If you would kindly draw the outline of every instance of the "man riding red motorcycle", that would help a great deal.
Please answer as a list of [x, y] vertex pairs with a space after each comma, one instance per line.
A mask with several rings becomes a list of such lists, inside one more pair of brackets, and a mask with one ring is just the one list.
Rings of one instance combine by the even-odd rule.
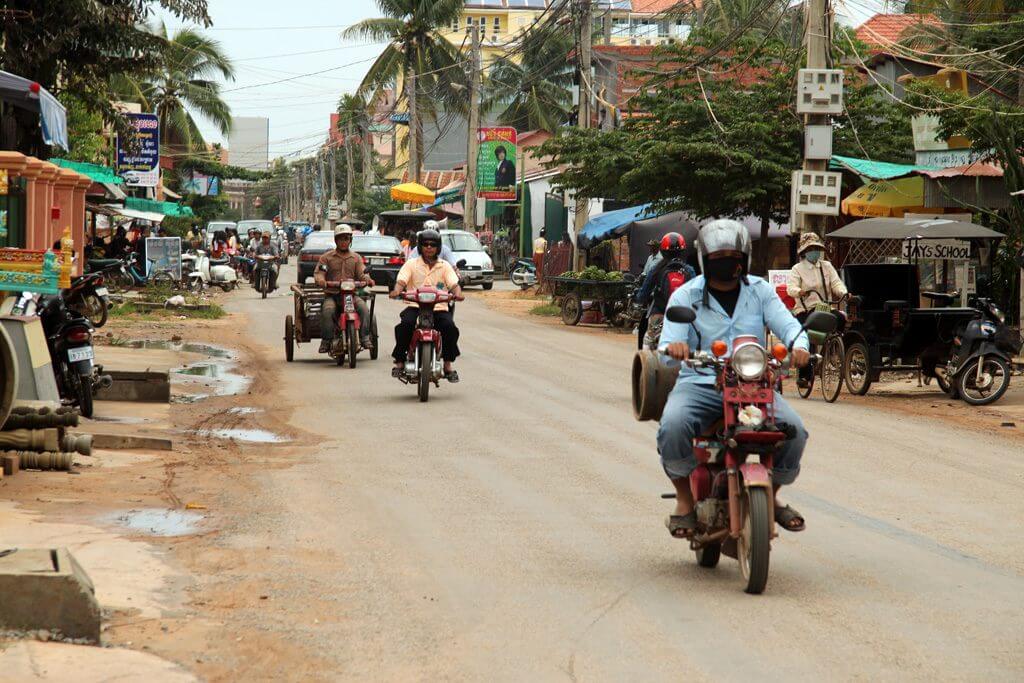
[[[461, 289], [458, 275], [452, 265], [439, 258], [441, 249], [441, 237], [438, 231], [426, 228], [417, 235], [417, 248], [419, 256], [406, 262], [398, 273], [395, 285], [390, 295], [394, 300], [406, 292], [412, 292], [421, 287], [443, 287], [449, 290], [456, 299], [461, 299]], [[448, 310], [439, 310], [434, 306], [434, 325], [441, 335], [444, 378], [453, 383], [459, 382], [459, 375], [451, 366], [460, 353], [458, 348], [459, 330]], [[410, 343], [414, 334], [420, 309], [411, 305], [402, 311], [399, 324], [395, 328], [396, 345], [392, 355], [395, 363], [392, 373], [394, 377], [402, 377]]]
[[[326, 288], [328, 282], [353, 281], [371, 287], [375, 284], [365, 269], [362, 257], [350, 248], [354, 231], [350, 226], [342, 224], [337, 226], [334, 233], [336, 248], [321, 255], [314, 272], [314, 280], [319, 287]], [[330, 349], [336, 329], [336, 321], [341, 305], [339, 292], [326, 292], [321, 311], [321, 338], [320, 353], [327, 353]], [[373, 345], [370, 326], [366, 324], [360, 328], [360, 342], [363, 348], [370, 350]], [[362, 321], [370, 320], [369, 309], [365, 301], [357, 295], [353, 300]]]
[[[748, 278], [751, 250], [751, 238], [743, 225], [733, 220], [717, 220], [704, 227], [699, 234], [697, 245], [702, 274], [678, 289], [669, 300], [669, 308], [680, 306], [693, 309], [697, 315], [691, 324], [665, 320], [659, 344], [675, 360], [687, 360], [695, 352], [708, 351], [714, 341], [720, 340], [731, 350], [736, 337], [748, 335], [765, 347], [764, 331], [766, 326], [787, 346], [792, 346], [792, 363], [800, 368], [809, 362], [807, 336], [768, 283], [760, 278]], [[663, 468], [676, 489], [676, 509], [665, 521], [670, 533], [677, 538], [689, 538], [697, 527], [694, 499], [688, 477], [698, 465], [693, 446], [694, 438], [707, 432], [723, 415], [722, 396], [715, 386], [716, 374], [684, 365], [663, 409], [657, 440]], [[789, 426], [792, 436], [775, 453], [771, 484], [776, 493], [781, 485], [791, 485], [799, 474], [801, 457], [808, 436], [800, 419], [779, 393], [774, 394], [774, 420]], [[776, 500], [773, 506], [775, 521], [789, 531], [802, 531], [805, 525], [803, 516], [790, 506], [783, 506]]]

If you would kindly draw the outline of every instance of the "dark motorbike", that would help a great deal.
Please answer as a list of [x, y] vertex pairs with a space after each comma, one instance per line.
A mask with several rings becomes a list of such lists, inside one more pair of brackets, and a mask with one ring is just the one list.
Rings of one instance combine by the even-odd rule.
[[[358, 352], [364, 348], [360, 342], [362, 325], [370, 325], [370, 335], [373, 340], [373, 346], [370, 353], [371, 361], [377, 358], [379, 346], [375, 316], [375, 295], [371, 292], [360, 292], [355, 281], [347, 280], [338, 282], [327, 282], [325, 290], [329, 295], [334, 292], [340, 292], [340, 306], [336, 323], [336, 329], [333, 341], [328, 353], [339, 366], [348, 363], [349, 368], [356, 368]], [[356, 299], [359, 295], [370, 299], [370, 321], [362, 320], [356, 307]]]
[[109, 299], [109, 292], [104, 285], [104, 275], [100, 273], [90, 273], [85, 275], [73, 277], [71, 281], [71, 287], [62, 293], [68, 308], [84, 316], [90, 320], [94, 327], [99, 328], [106, 323], [110, 306]]
[[108, 387], [112, 381], [109, 375], [102, 375], [102, 366], [93, 365], [95, 356], [92, 341], [93, 328], [88, 319], [67, 307], [62, 296], [40, 296], [36, 303], [36, 311], [40, 318], [47, 341], [58, 389], [62, 398], [72, 404], [78, 406], [83, 417], [92, 417], [94, 389]]
[[980, 297], [971, 297], [968, 302], [969, 306], [977, 311], [977, 316], [957, 331], [948, 360], [943, 372], [936, 373], [940, 386], [952, 396], [974, 406], [988, 405], [998, 400], [1008, 390], [1014, 357], [1021, 352], [1022, 342], [1018, 334], [1005, 324], [1005, 315], [991, 299]]
[[261, 294], [264, 300], [271, 291], [271, 283], [273, 279], [275, 265], [278, 259], [274, 256], [269, 254], [255, 256], [256, 261], [253, 278], [255, 287]]

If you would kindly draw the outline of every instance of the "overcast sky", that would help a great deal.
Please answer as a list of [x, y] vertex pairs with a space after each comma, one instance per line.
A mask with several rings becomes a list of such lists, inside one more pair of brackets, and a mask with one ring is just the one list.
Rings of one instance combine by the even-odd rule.
[[[209, 11], [214, 23], [206, 32], [218, 41], [236, 64], [236, 80], [224, 85], [224, 96], [235, 116], [267, 116], [270, 120], [270, 158], [284, 155], [305, 156], [312, 153], [326, 137], [330, 113], [335, 110], [340, 95], [354, 90], [383, 45], [341, 40], [340, 34], [346, 27], [366, 18], [380, 16], [374, 0], [285, 0], [281, 2], [255, 2], [251, 0], [209, 0]], [[843, 23], [857, 25], [883, 6], [882, 0], [837, 0], [837, 14]], [[225, 142], [219, 132], [200, 118], [201, 131], [209, 142]], [[181, 23], [171, 18], [167, 23], [172, 30]]]

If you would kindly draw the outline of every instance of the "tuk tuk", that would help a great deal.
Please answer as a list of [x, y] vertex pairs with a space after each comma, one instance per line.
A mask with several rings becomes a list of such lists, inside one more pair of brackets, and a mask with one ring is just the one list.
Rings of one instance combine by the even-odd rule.
[[849, 392], [863, 396], [883, 372], [918, 371], [925, 378], [935, 378], [943, 389], [949, 391], [943, 372], [957, 332], [980, 314], [974, 307], [953, 305], [961, 293], [940, 291], [921, 291], [921, 261], [952, 256], [960, 260], [979, 257], [979, 251], [1002, 238], [1002, 234], [974, 224], [944, 219], [910, 220], [887, 218], [873, 218], [857, 221], [827, 235], [830, 240], [850, 240], [860, 242], [859, 248], [849, 247], [847, 262], [841, 267], [841, 275], [850, 293], [844, 344], [843, 374]]

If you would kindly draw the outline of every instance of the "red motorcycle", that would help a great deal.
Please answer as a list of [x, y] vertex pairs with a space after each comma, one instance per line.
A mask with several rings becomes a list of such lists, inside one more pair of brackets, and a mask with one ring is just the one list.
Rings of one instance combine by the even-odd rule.
[[[329, 356], [335, 360], [339, 366], [347, 361], [350, 369], [356, 367], [358, 352], [363, 349], [360, 341], [361, 329], [364, 324], [369, 324], [371, 328], [370, 336], [373, 340], [373, 345], [370, 351], [370, 360], [376, 360], [378, 353], [378, 339], [375, 315], [375, 294], [370, 291], [360, 292], [356, 282], [349, 280], [339, 282], [335, 281], [326, 283], [325, 292], [329, 297], [332, 289], [340, 292], [340, 307], [335, 325], [336, 329], [333, 341], [328, 351]], [[370, 306], [370, 322], [361, 320], [356, 304], [356, 297], [368, 298]]]
[[431, 382], [439, 388], [440, 380], [443, 376], [442, 343], [441, 333], [434, 327], [434, 305], [439, 304], [447, 304], [450, 311], [456, 301], [461, 301], [465, 298], [434, 287], [426, 286], [402, 294], [401, 298], [420, 307], [416, 326], [409, 346], [404, 372], [399, 378], [403, 383], [418, 385], [418, 397], [421, 402], [428, 401]]
[[[795, 436], [795, 427], [775, 422], [775, 391], [788, 371], [784, 362], [792, 349], [782, 344], [775, 344], [770, 351], [762, 346], [757, 336], [736, 336], [731, 349], [720, 339], [711, 344], [712, 353], [699, 352], [684, 362], [691, 367], [709, 369], [717, 373], [716, 386], [722, 393], [723, 419], [693, 441], [698, 464], [689, 479], [699, 526], [689, 542], [700, 566], [710, 568], [717, 566], [722, 553], [738, 559], [746, 592], [754, 594], [763, 593], [767, 582], [771, 539], [777, 536], [774, 520], [774, 499], [771, 478], [774, 455], [785, 441]], [[838, 322], [831, 313], [815, 312], [806, 319], [803, 329], [828, 334]], [[666, 318], [675, 323], [691, 323], [697, 315], [691, 308], [674, 306], [666, 312]], [[674, 498], [676, 494], [665, 494], [663, 498]]]

